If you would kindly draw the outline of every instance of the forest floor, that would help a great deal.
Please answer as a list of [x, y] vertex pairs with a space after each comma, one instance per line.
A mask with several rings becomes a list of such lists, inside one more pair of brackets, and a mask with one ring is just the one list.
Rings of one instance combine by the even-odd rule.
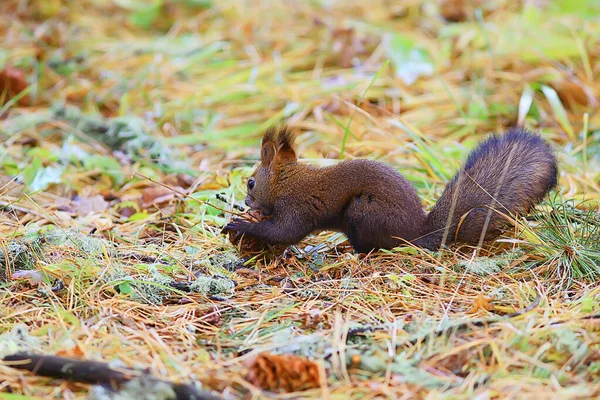
[[[163, 380], [193, 384], [227, 398], [550, 398], [573, 399], [600, 396], [600, 216], [595, 208], [600, 198], [600, 11], [598, 1], [510, 1], [506, 0], [372, 1], [113, 0], [47, 1], [3, 0], [0, 5], [0, 144], [0, 358], [18, 351], [109, 362], [112, 367], [145, 370]], [[429, 210], [468, 153], [486, 135], [518, 124], [538, 132], [555, 148], [560, 167], [559, 186], [529, 218], [520, 220], [498, 240], [480, 250], [453, 248], [434, 253], [405, 247], [366, 256], [353, 253], [341, 235], [328, 232], [310, 237], [277, 258], [264, 253], [245, 256], [220, 231], [243, 204], [246, 180], [259, 158], [260, 137], [266, 128], [285, 121], [298, 133], [298, 152], [303, 161], [319, 165], [360, 157], [384, 161], [403, 173], [415, 186]], [[0, 362], [0, 399], [101, 398], [101, 387], [35, 375]], [[145, 388], [145, 394], [123, 394], [121, 398], [169, 398], [166, 391]]]

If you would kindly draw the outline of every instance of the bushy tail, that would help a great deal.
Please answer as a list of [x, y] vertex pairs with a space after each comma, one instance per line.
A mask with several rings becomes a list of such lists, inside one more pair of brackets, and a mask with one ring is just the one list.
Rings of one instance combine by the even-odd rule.
[[556, 159], [550, 146], [539, 136], [519, 128], [510, 130], [502, 135], [493, 135], [482, 142], [469, 156], [464, 166], [450, 182], [437, 203], [429, 214], [421, 237], [413, 242], [417, 245], [429, 249], [437, 249], [443, 244], [457, 242], [473, 245], [479, 245], [485, 240], [491, 239], [498, 234], [500, 229], [506, 226], [507, 220], [502, 214], [521, 214], [526, 213], [544, 198], [549, 191], [557, 185], [557, 170]]

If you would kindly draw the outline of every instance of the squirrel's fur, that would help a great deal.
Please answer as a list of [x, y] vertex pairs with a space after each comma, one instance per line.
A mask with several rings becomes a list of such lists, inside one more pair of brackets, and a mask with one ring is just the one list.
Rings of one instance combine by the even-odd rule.
[[539, 136], [519, 128], [512, 129], [501, 135], [492, 135], [479, 144], [447, 187], [429, 214], [424, 211], [416, 191], [409, 181], [388, 165], [364, 159], [345, 161], [333, 166], [320, 168], [297, 162], [294, 146], [294, 136], [288, 127], [267, 130], [262, 141], [261, 162], [249, 180], [246, 204], [269, 217], [256, 224], [239, 219], [230, 222], [224, 229], [256, 237], [267, 244], [295, 244], [314, 231], [331, 230], [344, 232], [356, 251], [363, 252], [411, 243], [428, 249], [438, 249], [441, 245], [456, 242], [474, 245], [494, 238], [507, 223], [506, 215], [520, 215], [526, 213], [543, 198], [556, 185], [557, 177], [556, 159], [549, 145]]

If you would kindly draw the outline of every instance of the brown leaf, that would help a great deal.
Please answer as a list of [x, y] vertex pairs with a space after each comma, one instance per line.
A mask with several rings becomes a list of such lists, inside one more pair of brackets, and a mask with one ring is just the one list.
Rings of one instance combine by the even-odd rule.
[[[4, 104], [28, 87], [28, 83], [24, 72], [16, 68], [7, 66], [4, 70], [0, 71], [0, 104]], [[21, 106], [26, 106], [30, 104], [29, 96], [25, 95], [19, 99], [18, 104]]]
[[319, 369], [317, 364], [305, 358], [297, 356], [277, 355], [264, 353], [257, 356], [253, 361], [249, 369], [247, 377], [248, 381], [264, 390], [290, 392], [295, 392], [320, 387]]
[[176, 185], [186, 189], [190, 187], [195, 183], [196, 179], [196, 177], [186, 174], [177, 174], [175, 183]]
[[562, 102], [568, 108], [572, 109], [575, 104], [586, 106], [595, 103], [595, 99], [593, 98], [593, 94], [586, 92], [586, 90], [583, 86], [571, 81], [565, 79], [553, 84], [553, 85]]
[[465, 0], [442, 0], [440, 7], [440, 13], [445, 20], [451, 22], [461, 22], [467, 20], [468, 13], [467, 6]]
[[123, 208], [119, 208], [119, 211], [120, 215], [126, 218], [128, 218], [135, 214], [138, 211], [133, 207], [121, 207]]
[[146, 209], [147, 208], [154, 205], [155, 206], [163, 205], [171, 201], [175, 198], [175, 190], [183, 190], [180, 188], [176, 188], [172, 189], [161, 186], [152, 186], [146, 188], [142, 190], [142, 208]]
[[103, 212], [108, 208], [108, 204], [101, 195], [96, 195], [91, 197], [87, 197], [83, 196], [78, 198], [76, 202], [76, 209], [79, 216], [86, 216], [91, 213], [99, 212]]

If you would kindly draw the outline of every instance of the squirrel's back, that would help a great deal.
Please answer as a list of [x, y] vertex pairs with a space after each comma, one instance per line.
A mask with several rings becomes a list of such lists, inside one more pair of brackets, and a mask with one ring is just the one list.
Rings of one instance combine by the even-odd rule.
[[477, 147], [469, 156], [465, 164], [448, 185], [438, 202], [428, 215], [421, 237], [414, 243], [426, 248], [437, 249], [440, 245], [455, 242], [475, 245], [498, 234], [499, 230], [506, 226], [507, 220], [503, 215], [527, 213], [535, 204], [540, 202], [557, 183], [557, 168], [555, 156], [550, 146], [540, 136], [519, 128], [514, 128], [501, 135], [492, 135], [482, 142]]

